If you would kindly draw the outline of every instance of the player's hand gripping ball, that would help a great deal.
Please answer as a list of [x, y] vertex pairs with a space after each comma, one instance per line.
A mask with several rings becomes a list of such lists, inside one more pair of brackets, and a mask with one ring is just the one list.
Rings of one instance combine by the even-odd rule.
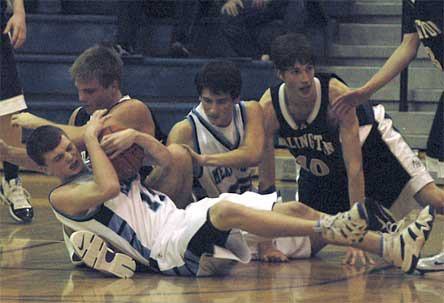
[[[126, 181], [136, 177], [141, 167], [143, 166], [144, 152], [143, 148], [136, 144], [134, 144], [114, 158], [110, 159], [113, 166], [118, 176], [120, 181]], [[107, 126], [103, 129], [99, 137], [99, 142], [106, 135], [120, 131], [125, 129], [125, 127], [115, 124]]]

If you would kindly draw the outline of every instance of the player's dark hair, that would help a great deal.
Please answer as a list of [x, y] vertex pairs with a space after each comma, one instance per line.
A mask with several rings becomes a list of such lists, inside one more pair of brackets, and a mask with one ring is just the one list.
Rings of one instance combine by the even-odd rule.
[[273, 62], [276, 69], [280, 71], [284, 71], [289, 68], [293, 67], [295, 63], [304, 64], [315, 64], [315, 57], [310, 43], [304, 35], [300, 34], [287, 34], [278, 37], [274, 40], [271, 46], [271, 59]]
[[27, 155], [37, 164], [41, 166], [46, 166], [43, 155], [48, 152], [53, 150], [60, 144], [62, 135], [66, 135], [64, 131], [57, 127], [46, 125], [37, 128], [31, 133], [27, 140], [26, 147]]
[[229, 93], [232, 98], [236, 99], [240, 94], [242, 83], [241, 74], [237, 65], [230, 61], [222, 60], [217, 61], [212, 61], [204, 65], [197, 74], [195, 78], [195, 83], [198, 94], [202, 94], [203, 89], [208, 88], [212, 93], [219, 94], [224, 94]]
[[112, 48], [102, 45], [97, 45], [84, 51], [74, 62], [70, 69], [70, 74], [74, 80], [89, 81], [96, 79], [103, 87], [107, 88], [116, 80], [120, 88], [123, 67], [123, 63], [120, 57]]

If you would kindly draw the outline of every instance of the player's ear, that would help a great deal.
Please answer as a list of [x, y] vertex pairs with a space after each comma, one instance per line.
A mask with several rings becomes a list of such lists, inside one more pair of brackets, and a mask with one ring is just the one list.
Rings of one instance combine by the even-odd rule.
[[112, 81], [111, 85], [114, 90], [120, 90], [120, 86], [117, 80], [113, 80], [113, 83]]
[[280, 70], [277, 70], [276, 73], [277, 77], [282, 81], [284, 81], [284, 77], [283, 76], [284, 72]]
[[40, 168], [42, 172], [46, 175], [51, 176], [51, 172], [48, 170], [47, 166], [42, 166], [38, 167]]

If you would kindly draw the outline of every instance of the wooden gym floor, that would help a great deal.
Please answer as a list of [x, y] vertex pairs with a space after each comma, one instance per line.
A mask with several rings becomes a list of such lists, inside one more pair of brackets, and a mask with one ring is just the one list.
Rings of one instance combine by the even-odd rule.
[[[197, 279], [144, 274], [137, 274], [131, 279], [116, 279], [85, 268], [76, 268], [69, 263], [62, 240], [61, 227], [50, 210], [46, 200], [47, 191], [56, 183], [52, 178], [31, 174], [23, 175], [25, 185], [32, 194], [35, 216], [33, 223], [26, 225], [15, 224], [10, 217], [6, 206], [0, 206], [0, 302], [197, 302], [214, 302], [218, 303], [247, 302], [361, 302], [407, 303], [411, 302], [442, 303], [444, 295], [444, 272], [425, 275], [406, 275], [378, 259], [377, 265], [372, 267], [353, 267], [341, 265], [344, 249], [330, 247], [321, 252], [317, 258], [306, 260], [295, 260], [285, 264], [269, 264], [253, 262], [247, 265], [238, 265], [232, 274], [225, 277], [203, 278]], [[440, 217], [425, 248], [425, 255], [439, 252], [444, 235], [444, 220]]]

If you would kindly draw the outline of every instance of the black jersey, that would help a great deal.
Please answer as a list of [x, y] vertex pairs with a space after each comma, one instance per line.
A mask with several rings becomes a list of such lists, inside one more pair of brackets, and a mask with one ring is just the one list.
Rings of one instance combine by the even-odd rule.
[[444, 27], [444, 0], [404, 0], [404, 4], [406, 7], [405, 15], [403, 17], [405, 33], [410, 33], [417, 32], [421, 41], [425, 47], [434, 65], [438, 67], [439, 70], [443, 71], [444, 63], [444, 37], [443, 33]]
[[8, 17], [7, 3], [6, 0], [0, 0], [0, 26], [2, 33], [5, 28], [7, 23]]
[[[291, 126], [285, 116], [286, 108], [285, 101], [279, 99], [279, 90], [284, 83], [271, 88], [272, 103], [280, 125], [279, 132], [279, 136], [284, 139], [289, 150], [303, 169], [301, 171], [301, 177], [307, 177], [317, 179], [323, 179], [323, 182], [330, 178], [339, 182], [338, 176], [345, 177], [345, 167], [342, 155], [342, 150], [339, 135], [339, 129], [337, 125], [332, 124], [328, 116], [329, 100], [329, 82], [331, 78], [335, 78], [343, 82], [339, 77], [333, 74], [317, 74], [315, 78], [319, 79], [321, 87], [320, 92], [320, 105], [314, 106], [319, 108], [317, 114], [310, 122], [306, 122]], [[360, 125], [372, 124], [374, 120], [372, 108], [367, 104], [358, 107], [357, 112], [358, 118]]]
[[[339, 132], [339, 127], [331, 123], [328, 115], [329, 103], [329, 82], [333, 77], [343, 82], [339, 77], [333, 74], [317, 74], [314, 78], [319, 80], [320, 87], [316, 87], [318, 95], [314, 109], [305, 123], [296, 123], [290, 116], [287, 109], [283, 89], [285, 84], [283, 83], [271, 88], [271, 96], [274, 109], [280, 126], [278, 135], [286, 141], [287, 147], [301, 167], [298, 183], [298, 200], [316, 209], [331, 214], [349, 209], [347, 176], [343, 158]], [[357, 115], [361, 129], [375, 129], [376, 122], [373, 109], [367, 103], [357, 107]], [[379, 185], [374, 186], [366, 184], [366, 190], [369, 195], [379, 201], [383, 200], [384, 205], [390, 205], [394, 199], [383, 192], [382, 196], [388, 201], [381, 199], [381, 195], [375, 195], [371, 192], [374, 187], [381, 189]], [[365, 148], [370, 138], [369, 150], [374, 151], [381, 141], [377, 131], [371, 131], [366, 140]], [[375, 166], [373, 162], [367, 165], [366, 159], [369, 154], [363, 149], [364, 167]], [[370, 156], [371, 160], [379, 161], [375, 157]]]

